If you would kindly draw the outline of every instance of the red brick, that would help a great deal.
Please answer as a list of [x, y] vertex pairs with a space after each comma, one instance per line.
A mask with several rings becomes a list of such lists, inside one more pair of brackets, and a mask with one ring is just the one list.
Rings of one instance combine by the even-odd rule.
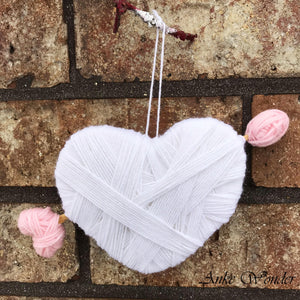
[[[193, 43], [180, 41], [170, 36], [166, 36], [164, 79], [179, 80], [187, 80], [200, 77], [221, 78], [233, 76], [244, 77], [278, 77], [299, 76], [300, 72], [299, 61], [300, 57], [299, 48], [299, 6], [298, 0], [261, 1], [257, 0], [252, 1], [238, 0], [224, 2], [211, 0], [205, 1], [189, 0], [175, 1], [171, 0], [161, 1], [153, 1], [131, 0], [130, 2], [139, 8], [148, 11], [156, 9], [168, 26], [169, 25], [199, 36]], [[114, 6], [114, 1], [80, 0], [75, 0], [75, 16], [77, 67], [85, 77], [100, 75], [104, 81], [132, 81], [137, 77], [142, 80], [150, 80], [156, 30], [148, 27], [130, 11], [126, 12], [121, 18], [121, 25], [117, 34], [113, 34], [113, 28], [115, 15]], [[155, 77], [158, 78], [158, 70]]]
[[288, 115], [290, 119], [290, 126], [285, 136], [280, 141], [275, 144], [265, 148], [253, 148], [252, 167], [252, 176], [254, 181], [257, 186], [274, 187], [300, 187], [300, 147], [300, 114], [299, 95], [271, 95], [267, 96], [257, 95], [253, 97], [252, 110], [252, 115], [253, 117], [262, 111], [275, 108], [285, 111]]
[[24, 0], [16, 1], [2, 0], [0, 6], [0, 88], [15, 87], [14, 81], [26, 75], [34, 75], [35, 78], [32, 85], [36, 87], [46, 87], [55, 85], [62, 82], [68, 82], [69, 63], [67, 49], [67, 34], [66, 25], [63, 21], [62, 10], [62, 1], [58, 0], [49, 1], [35, 0]]
[[[107, 124], [113, 126], [133, 129], [144, 133], [145, 129], [148, 99], [112, 99], [110, 100], [95, 100], [49, 101], [45, 100], [0, 102], [0, 166], [2, 171], [0, 175], [0, 185], [13, 186], [17, 185], [26, 186], [54, 186], [54, 171], [59, 152], [71, 134], [87, 126]], [[200, 101], [196, 98], [172, 99], [162, 99], [161, 122], [161, 133], [178, 121], [191, 117], [212, 116], [220, 119], [232, 125], [237, 131], [241, 131], [241, 102], [239, 97], [228, 97], [224, 98], [216, 97], [214, 98], [204, 98]], [[155, 115], [151, 122], [150, 134], [154, 135], [155, 129]], [[153, 104], [153, 116], [157, 113]]]

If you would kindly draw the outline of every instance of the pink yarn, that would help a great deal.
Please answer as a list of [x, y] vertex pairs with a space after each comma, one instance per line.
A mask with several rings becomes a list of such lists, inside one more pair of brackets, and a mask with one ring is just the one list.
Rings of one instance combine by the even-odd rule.
[[36, 251], [38, 255], [48, 258], [52, 257], [58, 249], [62, 247], [65, 234], [65, 230], [63, 225], [59, 223], [59, 215], [53, 212], [49, 206], [45, 208], [38, 208], [28, 209], [21, 212], [18, 221], [18, 227], [22, 234], [31, 236], [33, 241], [33, 246]]
[[249, 122], [247, 126], [246, 133], [244, 134], [248, 135], [248, 141], [251, 145], [259, 147], [265, 147], [275, 143], [283, 137], [287, 130], [289, 126], [289, 119], [288, 115], [284, 112], [280, 110], [274, 109], [270, 109], [260, 113]]

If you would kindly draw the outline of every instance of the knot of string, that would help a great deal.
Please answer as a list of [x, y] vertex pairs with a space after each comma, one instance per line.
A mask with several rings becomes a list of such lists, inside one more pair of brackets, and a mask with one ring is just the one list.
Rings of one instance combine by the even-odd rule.
[[148, 107], [147, 119], [146, 130], [146, 135], [148, 135], [150, 119], [151, 111], [151, 107], [153, 95], [154, 80], [155, 74], [156, 65], [156, 61], [158, 45], [159, 35], [159, 31], [162, 30], [162, 39], [161, 52], [160, 69], [159, 82], [158, 101], [157, 114], [156, 133], [156, 137], [158, 137], [159, 131], [160, 114], [161, 100], [162, 80], [164, 53], [165, 33], [166, 29], [166, 25], [158, 14], [157, 11], [153, 10], [153, 15], [155, 16], [157, 23], [157, 27], [156, 38], [154, 54], [151, 83]]

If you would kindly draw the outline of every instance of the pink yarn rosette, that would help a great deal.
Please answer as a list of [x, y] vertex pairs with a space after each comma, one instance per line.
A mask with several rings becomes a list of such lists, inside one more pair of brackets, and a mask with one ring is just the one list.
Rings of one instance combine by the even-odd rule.
[[56, 252], [56, 251], [62, 247], [65, 234], [65, 230], [63, 225], [59, 223], [59, 215], [53, 212], [49, 206], [45, 208], [38, 208], [28, 209], [21, 212], [18, 221], [18, 227], [22, 234], [27, 235], [32, 237], [33, 242], [33, 246], [38, 255], [48, 258], [52, 257]]
[[265, 147], [274, 144], [282, 138], [286, 132], [289, 126], [289, 119], [288, 115], [284, 112], [280, 110], [276, 109], [270, 109], [260, 113], [249, 122], [247, 126], [245, 134], [248, 136], [248, 142], [252, 145], [258, 147]]

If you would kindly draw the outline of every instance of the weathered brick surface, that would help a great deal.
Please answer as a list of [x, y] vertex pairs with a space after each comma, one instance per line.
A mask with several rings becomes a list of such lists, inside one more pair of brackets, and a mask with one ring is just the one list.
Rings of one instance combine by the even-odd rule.
[[[40, 282], [49, 282], [58, 281], [65, 282], [78, 273], [79, 268], [79, 264], [76, 252], [76, 246], [74, 225], [70, 222], [65, 222], [66, 234], [63, 247], [51, 258], [47, 259], [43, 258], [37, 255], [32, 245], [32, 241], [31, 237], [22, 235], [17, 226], [17, 222], [20, 212], [25, 209], [36, 207], [31, 204], [0, 204], [0, 225], [1, 229], [0, 238], [0, 281]], [[58, 213], [62, 209], [58, 206], [51, 206]]]
[[[168, 26], [175, 26], [187, 32], [198, 34], [198, 38], [192, 43], [180, 41], [170, 36], [166, 36], [164, 78], [175, 80], [182, 79], [186, 80], [196, 78], [200, 75], [212, 78], [220, 78], [232, 76], [251, 77], [278, 76], [299, 76], [300, 72], [299, 21], [299, 0], [260, 1], [232, 0], [221, 1], [209, 0], [205, 1], [191, 0], [175, 1], [171, 0], [163, 1], [154, 1], [130, 0], [131, 3], [141, 9], [149, 11], [156, 9]], [[117, 34], [113, 34], [114, 14], [114, 1], [80, 0], [75, 0], [75, 13], [77, 65], [83, 76], [100, 75], [104, 81], [130, 81], [137, 77], [142, 80], [150, 80], [156, 30], [148, 27], [130, 11], [121, 17], [121, 25]]]
[[[148, 99], [114, 99], [110, 100], [85, 100], [63, 101], [22, 101], [0, 102], [0, 185], [12, 186], [16, 185], [25, 186], [54, 186], [54, 170], [59, 152], [71, 134], [89, 125], [99, 125], [106, 124], [114, 126], [128, 128], [143, 132], [145, 131]], [[241, 101], [239, 97], [207, 98], [162, 99], [161, 122], [160, 128], [162, 133], [176, 122], [191, 117], [212, 116], [231, 124], [237, 131], [241, 132]], [[153, 110], [150, 134], [154, 134], [156, 117], [155, 104]]]
[[299, 95], [271, 95], [267, 96], [257, 95], [253, 97], [252, 110], [252, 115], [253, 117], [262, 111], [274, 108], [282, 110], [286, 112], [290, 119], [290, 126], [285, 136], [277, 143], [265, 148], [253, 148], [252, 167], [252, 174], [255, 184], [259, 186], [274, 187], [300, 187], [300, 127], [300, 114]]
[[[300, 240], [298, 232], [300, 222], [300, 204], [278, 205], [272, 204], [270, 205], [257, 205], [253, 206], [239, 205], [235, 213], [227, 224], [222, 226], [220, 230], [216, 233], [193, 255], [180, 265], [162, 272], [150, 275], [144, 275], [131, 270], [112, 259], [92, 241], [91, 254], [91, 263], [92, 279], [94, 283], [101, 284], [136, 285], [175, 286], [203, 286], [202, 282], [209, 282], [206, 287], [224, 286], [229, 287], [254, 287], [276, 289], [300, 289]], [[216, 283], [217, 277], [224, 276], [227, 271], [226, 280]], [[259, 279], [263, 271], [266, 271], [266, 276]], [[214, 283], [208, 278], [211, 272]], [[229, 281], [232, 275], [232, 282]]]
[[[160, 128], [160, 134], [164, 133], [169, 128], [175, 123], [187, 118], [204, 117], [213, 117], [233, 126], [237, 132], [241, 133], [242, 119], [242, 103], [240, 97], [205, 97], [201, 98], [193, 97], [189, 98], [173, 99], [168, 98], [162, 99], [161, 105]], [[128, 127], [140, 132], [145, 132], [148, 106], [148, 99], [134, 101], [128, 99]], [[157, 99], [154, 98], [150, 121], [151, 125], [149, 132], [150, 136], [154, 136], [156, 131], [156, 120]]]
[[[62, 0], [49, 1], [35, 0], [20, 0], [16, 1], [2, 0], [0, 3], [0, 88], [6, 88], [14, 81], [20, 77], [30, 74], [35, 76], [33, 86], [45, 87], [68, 81], [69, 64], [68, 59], [66, 37], [66, 24], [63, 23], [62, 10]], [[15, 86], [12, 83], [11, 87]]]

